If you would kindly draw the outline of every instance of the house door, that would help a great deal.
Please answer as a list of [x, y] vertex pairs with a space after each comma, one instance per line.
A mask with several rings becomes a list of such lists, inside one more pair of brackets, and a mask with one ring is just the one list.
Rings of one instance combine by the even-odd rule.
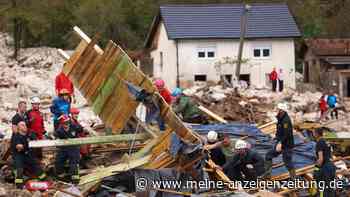
[[246, 81], [246, 82], [249, 87], [250, 83], [250, 74], [243, 74], [239, 76], [239, 80], [241, 80]]

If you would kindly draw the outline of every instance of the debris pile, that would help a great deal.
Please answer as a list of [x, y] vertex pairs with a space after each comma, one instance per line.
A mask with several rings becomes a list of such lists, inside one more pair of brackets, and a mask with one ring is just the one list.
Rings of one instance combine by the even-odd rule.
[[[0, 133], [7, 133], [11, 127], [10, 121], [17, 107], [17, 103], [21, 100], [29, 101], [29, 98], [33, 96], [39, 96], [43, 102], [41, 106], [45, 117], [45, 125], [48, 131], [52, 131], [52, 120], [49, 108], [51, 101], [55, 95], [54, 84], [55, 77], [60, 71], [64, 62], [57, 52], [57, 49], [45, 47], [21, 49], [17, 60], [13, 60], [13, 48], [10, 44], [12, 43], [11, 37], [4, 33], [0, 33], [0, 115]], [[86, 101], [77, 89], [76, 94], [76, 102], [74, 105], [80, 108], [81, 112], [80, 119], [84, 125], [89, 125], [93, 123], [100, 123], [100, 121], [91, 111], [86, 105]]]
[[[183, 91], [185, 94], [192, 97], [201, 105], [205, 106], [212, 111], [226, 120], [231, 121], [262, 124], [272, 121], [275, 121], [275, 116], [276, 112], [275, 108], [277, 103], [282, 102], [288, 103], [288, 113], [296, 122], [313, 121], [318, 121], [320, 115], [318, 103], [322, 93], [318, 92], [304, 91], [303, 93], [290, 89], [286, 89], [282, 92], [277, 93], [273, 92], [269, 89], [255, 89], [251, 88], [245, 89], [240, 89], [236, 91], [232, 88], [222, 88], [222, 86], [216, 85], [203, 84], [192, 87]], [[345, 112], [341, 107], [339, 111], [340, 116], [346, 116]]]
[[266, 113], [267, 106], [264, 104], [263, 99], [256, 96], [246, 97], [242, 96], [236, 92], [232, 89], [222, 89], [221, 86], [206, 86], [199, 88], [194, 88], [190, 90], [185, 90], [184, 93], [193, 97], [200, 105], [207, 106], [209, 110], [210, 110], [217, 114], [226, 120], [231, 121], [243, 122], [254, 123], [262, 124], [270, 121]]
[[[225, 182], [231, 181], [224, 172], [213, 163], [209, 156], [210, 150], [204, 150], [203, 144], [205, 140], [200, 136], [200, 132], [207, 132], [216, 128], [218, 132], [226, 133], [237, 139], [245, 139], [257, 149], [271, 149], [272, 143], [271, 135], [277, 130], [273, 120], [275, 115], [274, 108], [277, 102], [288, 102], [290, 106], [290, 113], [293, 117], [302, 112], [302, 119], [307, 114], [316, 112], [320, 93], [306, 92], [302, 94], [287, 89], [284, 93], [273, 93], [269, 90], [243, 89], [236, 91], [230, 88], [224, 89], [219, 86], [195, 86], [183, 92], [191, 96], [200, 104], [207, 107], [227, 120], [242, 122], [242, 125], [236, 124], [203, 125], [207, 128], [195, 128], [196, 125], [190, 127], [179, 119], [170, 107], [159, 94], [153, 94], [156, 90], [151, 80], [146, 77], [133, 63], [121, 48], [110, 40], [104, 50], [95, 45], [98, 41], [96, 37], [92, 40], [76, 27], [74, 29], [81, 39], [79, 46], [70, 57], [77, 61], [70, 61], [61, 69], [63, 62], [57, 55], [54, 49], [45, 48], [41, 49], [27, 49], [23, 50], [19, 60], [2, 64], [4, 71], [3, 78], [9, 85], [4, 87], [0, 87], [1, 95], [0, 113], [2, 121], [9, 127], [9, 119], [14, 113], [15, 105], [19, 99], [26, 99], [34, 95], [39, 95], [43, 101], [43, 107], [46, 114], [46, 125], [52, 125], [48, 107], [54, 95], [54, 77], [62, 69], [82, 94], [77, 93], [77, 101], [74, 105], [80, 107], [82, 123], [90, 124], [99, 121], [87, 106], [87, 100], [95, 114], [99, 115], [104, 124], [87, 128], [92, 136], [84, 138], [53, 139], [30, 141], [29, 147], [36, 148], [42, 147], [46, 155], [42, 162], [46, 169], [52, 169], [55, 153], [58, 147], [88, 144], [92, 146], [91, 163], [79, 172], [81, 176], [79, 184], [74, 186], [66, 184], [63, 190], [59, 181], [55, 181], [55, 187], [49, 190], [57, 196], [63, 196], [72, 192], [74, 196], [103, 196], [118, 195], [133, 196], [125, 193], [130, 192], [139, 194], [136, 177], [148, 178], [150, 182], [167, 178], [171, 180], [221, 180]], [[155, 107], [166, 124], [166, 130], [162, 132], [151, 125], [147, 125], [136, 118], [134, 113], [140, 101], [150, 109]], [[313, 142], [307, 142], [300, 138], [296, 138], [297, 150], [292, 154], [298, 154], [309, 159], [308, 163], [299, 164], [297, 174], [305, 178], [312, 172], [314, 165], [314, 155]], [[153, 192], [163, 194], [174, 194], [182, 196], [188, 196], [202, 192], [204, 196], [211, 195], [212, 191], [200, 191], [196, 188], [190, 188], [190, 191], [170, 190], [150, 188], [142, 193], [146, 196]], [[278, 170], [271, 180], [284, 180], [289, 178], [289, 174]], [[278, 162], [272, 167], [275, 169], [284, 167], [280, 157]], [[295, 191], [278, 188], [275, 192], [290, 193]], [[233, 189], [224, 187], [227, 193], [222, 196], [228, 196]], [[262, 124], [259, 128], [243, 122]], [[348, 160], [344, 157], [339, 157], [335, 160]], [[243, 196], [248, 196], [247, 191], [243, 191]], [[0, 60], [7, 60], [4, 56]], [[50, 127], [47, 131], [54, 131]], [[69, 59], [68, 54], [63, 55]], [[2, 148], [6, 145], [4, 140]], [[2, 168], [2, 174], [6, 171]], [[30, 195], [36, 195], [33, 191]], [[123, 133], [127, 129], [127, 134]]]

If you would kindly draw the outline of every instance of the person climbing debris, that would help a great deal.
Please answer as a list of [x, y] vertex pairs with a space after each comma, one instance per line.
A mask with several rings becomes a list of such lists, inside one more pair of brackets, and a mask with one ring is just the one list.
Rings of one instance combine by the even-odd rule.
[[[166, 102], [166, 103], [170, 105], [172, 100], [171, 95], [171, 94], [167, 88], [166, 89], [164, 80], [160, 79], [157, 79], [154, 83], [155, 87], [156, 86], [159, 93]], [[160, 115], [155, 119], [157, 119], [158, 125], [160, 130], [163, 131], [165, 130], [165, 124], [163, 119]]]
[[55, 78], [55, 87], [56, 95], [59, 96], [60, 92], [65, 89], [66, 91], [67, 89], [68, 93], [73, 100], [74, 100], [74, 88], [73, 84], [69, 78], [62, 72], [60, 72]]
[[333, 119], [335, 119], [333, 118], [338, 119], [338, 112], [337, 108], [338, 106], [337, 99], [336, 95], [332, 92], [328, 95], [327, 99], [327, 103], [330, 110], [331, 118]]
[[296, 175], [292, 159], [292, 153], [294, 145], [293, 128], [291, 120], [287, 112], [288, 108], [287, 103], [278, 103], [277, 108], [278, 109], [277, 116], [277, 127], [276, 136], [274, 140], [275, 141], [272, 149], [267, 153], [265, 157], [266, 163], [266, 171], [265, 178], [270, 178], [272, 169], [272, 158], [276, 157], [282, 153], [283, 161], [287, 168], [291, 179], [295, 179]]
[[335, 188], [331, 188], [331, 181], [335, 180], [336, 176], [336, 168], [332, 161], [331, 162], [332, 152], [331, 147], [323, 138], [323, 128], [319, 128], [314, 131], [314, 135], [316, 142], [316, 157], [317, 159], [314, 172], [314, 177], [315, 179], [318, 183], [323, 182], [324, 188], [317, 188], [319, 189], [318, 194], [318, 196], [331, 197], [335, 197], [336, 193]]
[[228, 161], [223, 165], [222, 169], [227, 175], [231, 180], [244, 181], [252, 181], [256, 180], [263, 175], [265, 171], [264, 164], [264, 158], [255, 151], [251, 149], [250, 144], [243, 140], [237, 140], [234, 150], [235, 154], [232, 159]]
[[[58, 179], [64, 179], [65, 177], [65, 164], [68, 160], [69, 168], [70, 181], [75, 184], [79, 183], [80, 178], [79, 175], [79, 171], [80, 151], [79, 146], [67, 146], [63, 147], [59, 147], [56, 156], [55, 164], [56, 174]], [[62, 115], [59, 119], [60, 123], [58, 129], [55, 130], [55, 136], [59, 139], [65, 139], [78, 138], [79, 134], [79, 132], [76, 128], [71, 125], [71, 121], [68, 115]]]
[[27, 105], [25, 101], [20, 101], [18, 104], [17, 110], [15, 115], [13, 116], [11, 121], [12, 125], [12, 132], [15, 133], [18, 131], [18, 127], [17, 126], [19, 122], [23, 121], [27, 123], [28, 119], [27, 114]]
[[205, 148], [210, 151], [210, 157], [214, 162], [216, 164], [220, 166], [222, 166], [224, 165], [226, 161], [225, 156], [222, 151], [221, 146], [222, 143], [219, 139], [219, 135], [217, 132], [213, 131], [209, 131], [206, 138], [206, 143]]
[[156, 85], [154, 86], [156, 86], [159, 93], [167, 103], [168, 104], [170, 105], [172, 101], [172, 99], [170, 91], [165, 87], [165, 83], [164, 80], [160, 79], [157, 79], [154, 84]]
[[[79, 122], [78, 120], [80, 111], [78, 108], [72, 108], [70, 109], [71, 117], [71, 126], [72, 126], [74, 130], [78, 131], [78, 137], [83, 138], [83, 137], [87, 137], [89, 135], [87, 131], [86, 133], [84, 129], [82, 126]], [[81, 157], [80, 162], [80, 166], [83, 168], [88, 168], [86, 164], [86, 162], [90, 160], [91, 145], [87, 144], [85, 145], [81, 145], [80, 148], [80, 155]]]
[[202, 114], [193, 100], [189, 97], [183, 94], [181, 88], [177, 88], [173, 91], [172, 95], [174, 98], [174, 112], [182, 116], [184, 122], [193, 123], [199, 123], [204, 124], [208, 122], [207, 118]]
[[22, 189], [24, 184], [24, 180], [23, 176], [24, 174], [24, 170], [27, 169], [38, 178], [42, 180], [46, 178], [46, 174], [43, 171], [38, 163], [36, 158], [32, 151], [29, 147], [28, 143], [30, 139], [28, 135], [28, 129], [25, 122], [24, 121], [20, 121], [17, 125], [18, 129], [18, 132], [14, 133], [12, 137], [11, 144], [11, 149], [14, 165], [15, 183], [17, 188]]
[[59, 124], [58, 118], [63, 115], [67, 115], [68, 116], [70, 112], [70, 98], [69, 91], [66, 89], [61, 89], [59, 93], [59, 96], [54, 99], [50, 108], [51, 113], [53, 113], [53, 116], [54, 128], [57, 129]]
[[[30, 109], [27, 113], [28, 121], [28, 125], [29, 135], [32, 140], [43, 140], [46, 133], [46, 132], [44, 124], [44, 116], [42, 112], [40, 111], [40, 107], [41, 101], [39, 97], [35, 96], [36, 97], [32, 97], [30, 101], [32, 105], [32, 109]], [[38, 159], [41, 160], [43, 156], [42, 153], [42, 149], [40, 148], [35, 148], [34, 150], [33, 148], [33, 152]]]

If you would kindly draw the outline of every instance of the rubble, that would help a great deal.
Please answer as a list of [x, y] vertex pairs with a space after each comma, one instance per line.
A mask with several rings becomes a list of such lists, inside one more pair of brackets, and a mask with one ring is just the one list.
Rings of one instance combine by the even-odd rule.
[[[138, 127], [145, 127], [136, 121], [134, 133], [109, 136], [97, 136], [88, 138], [84, 140], [52, 140], [31, 142], [31, 144], [41, 144], [36, 147], [44, 147], [44, 151], [50, 152], [43, 162], [48, 169], [52, 164], [54, 148], [58, 146], [77, 144], [85, 144], [110, 143], [91, 147], [95, 150], [93, 156], [95, 165], [81, 172], [82, 177], [79, 189], [74, 187], [64, 191], [86, 196], [96, 185], [95, 181], [101, 182], [115, 175], [133, 170], [137, 167], [143, 170], [158, 173], [160, 169], [174, 168], [182, 172], [194, 169], [197, 163], [204, 165], [204, 159], [208, 153], [203, 150], [201, 137], [186, 126], [175, 114], [158, 94], [153, 94], [151, 101], [156, 103], [162, 116], [167, 124], [167, 130], [161, 133], [151, 127], [142, 129], [150, 134], [138, 133]], [[104, 65], [103, 70], [88, 62], [101, 55], [103, 51], [96, 45], [97, 41], [81, 36], [82, 42], [73, 55], [77, 55], [77, 61], [81, 58], [86, 58], [83, 63], [78, 64], [70, 62], [79, 68], [72, 68], [68, 75], [74, 82], [76, 87], [83, 91], [84, 97], [77, 91], [75, 106], [81, 109], [80, 118], [84, 126], [103, 122], [114, 134], [122, 132], [125, 126], [136, 109], [137, 104], [128, 91], [132, 88], [130, 84], [141, 84], [138, 88], [150, 92], [155, 91], [152, 82], [137, 69], [120, 48], [111, 41], [104, 51], [109, 55], [106, 62], [113, 60], [114, 54], [122, 55], [123, 62], [112, 61], [116, 64]], [[185, 90], [184, 93], [191, 96], [200, 104], [219, 115], [216, 120], [222, 123], [228, 121], [264, 124], [261, 128], [260, 136], [272, 134], [276, 130], [274, 120], [276, 103], [283, 101], [289, 103], [289, 113], [295, 120], [299, 119], [303, 121], [309, 119], [317, 120], [317, 103], [321, 93], [317, 92], [309, 92], [299, 93], [288, 88], [282, 93], [273, 93], [268, 89], [248, 89], [240, 87], [238, 91], [231, 88], [223, 88], [217, 85], [201, 85]], [[5, 67], [1, 75], [6, 83], [0, 83], [0, 121], [5, 124], [0, 124], [0, 129], [8, 130], [10, 125], [10, 119], [16, 108], [16, 104], [20, 99], [27, 100], [30, 96], [37, 95], [41, 96], [47, 130], [52, 131], [51, 115], [48, 110], [51, 100], [54, 96], [54, 77], [61, 69], [63, 62], [58, 56], [55, 49], [47, 48], [24, 49], [18, 61], [5, 61], [10, 54], [5, 42], [3, 55], [0, 59], [5, 62], [0, 66]], [[228, 177], [208, 159], [208, 172], [218, 180], [229, 181]], [[303, 176], [314, 168], [312, 164], [303, 168], [298, 169], [298, 174]], [[272, 177], [276, 180], [283, 180], [288, 178], [288, 172]], [[107, 71], [117, 68], [124, 67], [111, 77]], [[97, 118], [88, 107], [85, 98], [88, 100], [91, 107], [102, 119]], [[26, 194], [24, 189], [22, 196], [40, 196], [39, 192]], [[94, 94], [97, 90], [105, 92], [97, 100]], [[124, 155], [117, 158], [111, 155], [120, 150]], [[80, 73], [76, 71], [84, 67], [86, 63], [90, 67]], [[120, 78], [120, 72], [128, 71], [124, 78]], [[57, 192], [55, 196], [67, 196], [66, 193]], [[111, 143], [116, 141], [132, 141], [130, 143]], [[113, 78], [106, 89], [104, 81], [108, 81]], [[82, 55], [81, 48], [86, 48], [85, 56]], [[93, 77], [93, 83], [89, 80], [83, 81], [89, 77]], [[196, 169], [204, 172], [204, 167], [202, 166]], [[255, 137], [244, 134], [242, 138]], [[180, 147], [177, 151], [173, 150], [176, 145]], [[62, 69], [67, 72], [68, 64]], [[86, 90], [87, 86], [83, 83], [88, 83], [90, 89]], [[107, 99], [107, 95], [116, 99]], [[125, 81], [125, 86], [119, 84]], [[142, 143], [134, 142], [144, 140]], [[138, 150], [135, 154], [131, 151]], [[125, 194], [118, 191], [119, 195]], [[97, 71], [97, 75], [91, 71]], [[114, 95], [118, 91], [118, 97]], [[133, 176], [128, 178], [135, 180]], [[287, 193], [293, 191], [281, 191]], [[102, 134], [94, 131], [98, 135]], [[180, 191], [170, 191], [180, 193]]]
[[[20, 55], [17, 61], [11, 58], [13, 51], [12, 47], [8, 45], [11, 41], [11, 39], [6, 33], [0, 33], [0, 115], [0, 133], [5, 133], [10, 131], [10, 121], [17, 107], [17, 103], [21, 100], [29, 101], [29, 98], [33, 96], [39, 96], [42, 100], [42, 111], [45, 117], [45, 125], [48, 131], [52, 131], [53, 125], [52, 127], [51, 113], [49, 112], [49, 108], [52, 99], [55, 95], [54, 84], [55, 77], [62, 68], [64, 61], [57, 52], [57, 49], [45, 47], [21, 49], [20, 51]], [[86, 106], [86, 101], [77, 89], [76, 94], [76, 101], [75, 105], [81, 109], [80, 119], [84, 126], [88, 126], [94, 123], [99, 125], [101, 122], [97, 116]], [[28, 102], [28, 109], [30, 106]], [[69, 50], [67, 53], [71, 53]]]

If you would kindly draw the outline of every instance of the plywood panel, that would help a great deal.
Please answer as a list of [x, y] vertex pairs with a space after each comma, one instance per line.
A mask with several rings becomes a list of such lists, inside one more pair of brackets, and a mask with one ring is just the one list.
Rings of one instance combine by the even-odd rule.
[[[129, 119], [134, 113], [138, 104], [129, 93], [126, 83], [127, 82], [140, 87], [153, 94], [156, 89], [153, 85], [151, 80], [146, 77], [134, 64], [124, 51], [112, 41], [109, 42], [105, 50], [96, 51], [97, 36], [88, 45], [89, 39], [83, 39], [72, 56], [67, 62], [63, 69], [68, 76], [73, 82], [75, 86], [79, 89], [92, 107], [94, 112], [98, 115], [105, 124], [114, 131], [120, 131]], [[183, 125], [182, 121], [178, 118], [169, 106], [160, 95], [157, 93], [152, 95], [159, 103], [162, 115], [168, 127], [186, 141], [194, 142], [199, 140], [197, 135]], [[165, 142], [155, 151], [158, 152], [169, 144]]]

